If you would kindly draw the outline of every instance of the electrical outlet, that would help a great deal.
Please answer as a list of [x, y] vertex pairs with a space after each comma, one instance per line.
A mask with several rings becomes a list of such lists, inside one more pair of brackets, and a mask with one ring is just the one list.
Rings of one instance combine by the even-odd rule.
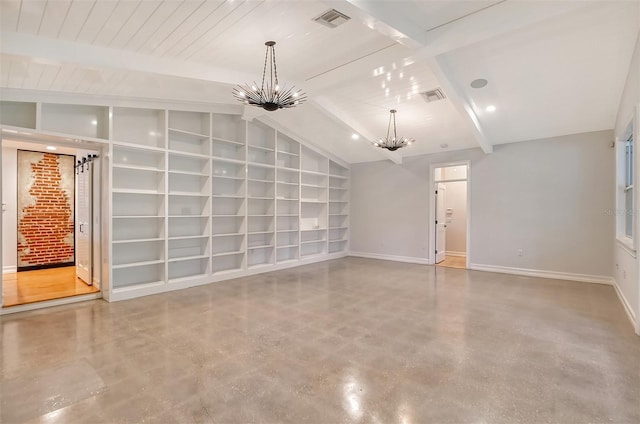
[[517, 256], [522, 257], [523, 255], [523, 249], [517, 249], [516, 254], [517, 252]]

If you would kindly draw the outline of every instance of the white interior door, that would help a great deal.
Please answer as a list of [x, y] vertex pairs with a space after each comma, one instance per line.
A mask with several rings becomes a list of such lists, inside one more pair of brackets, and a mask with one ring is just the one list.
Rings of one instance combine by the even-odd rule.
[[445, 259], [446, 245], [446, 216], [445, 195], [446, 193], [445, 184], [436, 183], [435, 198], [436, 219], [435, 226], [436, 242], [435, 263], [440, 263]]
[[75, 232], [76, 244], [76, 271], [77, 277], [84, 281], [87, 285], [92, 285], [92, 269], [91, 265], [92, 255], [92, 196], [91, 192], [92, 188], [92, 174], [93, 168], [90, 163], [81, 168], [80, 167], [76, 177], [77, 190], [76, 195], [77, 200]]

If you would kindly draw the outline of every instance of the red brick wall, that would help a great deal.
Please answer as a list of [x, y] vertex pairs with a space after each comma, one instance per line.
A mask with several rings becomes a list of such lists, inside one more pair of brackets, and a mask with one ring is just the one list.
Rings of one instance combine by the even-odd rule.
[[[42, 153], [18, 151], [18, 167], [30, 166], [30, 178], [26, 181], [18, 181], [19, 185], [18, 189], [19, 195], [24, 201], [19, 203], [21, 208], [18, 212], [18, 266], [22, 267], [60, 264], [74, 261], [74, 205], [73, 192], [69, 193], [70, 178], [72, 182], [75, 176], [73, 169], [74, 158], [70, 156]], [[65, 167], [61, 167], [61, 161], [65, 161]], [[23, 169], [22, 175], [26, 175], [27, 169]], [[63, 188], [66, 183], [67, 191]], [[26, 192], [20, 194], [21, 189]]]

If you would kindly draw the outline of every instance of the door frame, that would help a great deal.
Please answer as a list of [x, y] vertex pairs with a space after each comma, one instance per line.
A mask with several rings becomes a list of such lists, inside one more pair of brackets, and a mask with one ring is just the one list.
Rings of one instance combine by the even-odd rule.
[[472, 255], [471, 248], [471, 207], [471, 160], [463, 160], [459, 161], [441, 162], [429, 164], [429, 175], [428, 182], [429, 192], [428, 197], [429, 201], [428, 244], [428, 264], [435, 265], [435, 239], [436, 235], [435, 220], [436, 216], [435, 203], [435, 169], [445, 167], [465, 165], [467, 168], [467, 176], [466, 180], [459, 179], [450, 181], [466, 181], [467, 185], [466, 202], [467, 202], [466, 231], [466, 268], [469, 269], [470, 259]]
[[[109, 279], [109, 273], [105, 271], [103, 264], [108, 258], [105, 257], [105, 247], [110, 239], [110, 226], [107, 217], [109, 212], [108, 191], [109, 180], [106, 171], [107, 160], [102, 159], [100, 169], [100, 192], [97, 199], [94, 192], [94, 214], [96, 210], [95, 201], [99, 202], [98, 208], [101, 222], [100, 234], [98, 243], [100, 247], [100, 263], [94, 268], [100, 273], [100, 291], [93, 293], [43, 301], [8, 307], [3, 306], [2, 290], [3, 284], [3, 275], [0, 270], [0, 315], [9, 314], [33, 310], [102, 298], [108, 299], [107, 291], [110, 287], [107, 283]], [[81, 138], [71, 138], [55, 135], [43, 134], [36, 130], [30, 130], [24, 133], [17, 131], [9, 135], [0, 130], [0, 164], [2, 159], [2, 148], [5, 139], [34, 144], [73, 148], [79, 150], [90, 150], [98, 152], [100, 158], [109, 157], [109, 143], [92, 140], [85, 140]], [[0, 269], [3, 263], [3, 256], [2, 245], [0, 242]], [[2, 198], [2, 175], [0, 171], [0, 198]], [[3, 224], [0, 220], [0, 238], [3, 232]]]

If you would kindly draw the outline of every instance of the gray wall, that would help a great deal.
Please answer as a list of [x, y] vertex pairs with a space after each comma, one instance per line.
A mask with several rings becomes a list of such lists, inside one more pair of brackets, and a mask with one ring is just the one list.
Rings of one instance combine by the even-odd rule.
[[[611, 240], [614, 233], [614, 219], [608, 212], [614, 208], [614, 196], [610, 189], [614, 183], [614, 149], [609, 147], [614, 135], [610, 130], [495, 146], [494, 153], [486, 155], [477, 149], [407, 158], [401, 166], [388, 161], [354, 164], [351, 168], [351, 252], [384, 255], [422, 260], [430, 259], [428, 251], [428, 233], [429, 199], [428, 176], [430, 164], [461, 160], [471, 160], [471, 202], [470, 263], [475, 264], [603, 276], [610, 276], [612, 268]], [[523, 256], [517, 256], [517, 248], [524, 251]]]
[[[640, 119], [639, 115], [640, 103], [640, 32], [636, 43], [629, 72], [622, 95], [616, 121], [615, 134], [621, 139], [627, 127], [635, 116], [635, 151], [639, 152], [640, 128]], [[636, 317], [636, 333], [640, 334], [640, 282], [638, 276], [638, 262], [635, 254], [631, 253], [619, 243], [614, 241], [614, 265], [613, 272], [616, 283], [629, 308]], [[612, 185], [610, 189], [618, 194], [620, 200], [617, 206], [619, 211], [624, 210], [624, 204], [622, 200], [622, 190], [621, 186]], [[638, 188], [640, 181], [640, 155], [636, 153], [636, 173], [634, 186]], [[636, 239], [635, 244], [636, 250], [638, 246], [638, 233], [640, 229], [640, 221], [636, 212], [635, 223]], [[640, 196], [636, 190], [634, 194], [635, 211], [640, 210]], [[620, 167], [617, 171], [621, 182], [623, 179], [624, 167]], [[621, 225], [619, 233], [623, 231]], [[620, 161], [621, 166], [624, 161]]]

